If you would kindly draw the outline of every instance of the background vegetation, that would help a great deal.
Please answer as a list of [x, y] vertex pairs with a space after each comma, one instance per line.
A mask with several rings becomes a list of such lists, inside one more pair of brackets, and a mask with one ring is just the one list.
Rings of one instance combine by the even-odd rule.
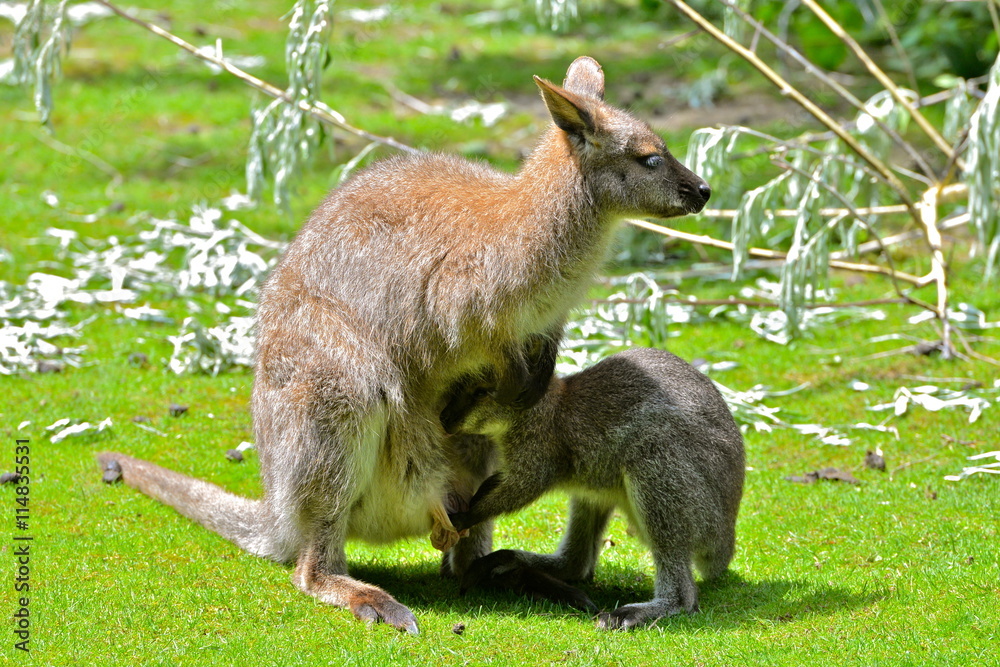
[[[773, 285], [783, 263], [751, 260], [734, 284], [730, 252], [630, 229], [573, 331], [564, 367], [586, 363], [623, 339], [667, 348], [704, 366], [723, 385], [747, 430], [748, 478], [732, 577], [702, 588], [702, 613], [629, 634], [598, 634], [586, 617], [564, 608], [492, 593], [458, 597], [456, 586], [437, 577], [437, 555], [424, 538], [382, 548], [352, 543], [349, 555], [354, 575], [387, 588], [419, 616], [420, 638], [360, 626], [348, 613], [319, 605], [293, 589], [287, 569], [252, 557], [129, 489], [101, 485], [93, 454], [116, 448], [250, 495], [259, 494], [256, 456], [234, 465], [222, 453], [250, 438], [249, 383], [236, 336], [211, 334], [212, 328], [253, 312], [239, 286], [270, 259], [369, 141], [344, 132], [327, 130], [284, 197], [224, 213], [211, 230], [234, 218], [263, 238], [238, 230], [200, 265], [191, 211], [244, 191], [251, 104], [264, 105], [246, 86], [118, 17], [81, 24], [51, 92], [54, 107], [44, 127], [24, 87], [0, 87], [0, 233], [4, 356], [0, 422], [6, 444], [0, 470], [12, 469], [15, 438], [32, 440], [33, 658], [43, 664], [701, 664], [989, 664], [998, 651], [1000, 494], [993, 474], [946, 480], [973, 464], [966, 457], [998, 449], [1000, 376], [987, 358], [1000, 356], [1000, 345], [989, 336], [1000, 298], [984, 277], [987, 259], [966, 225], [944, 232], [951, 304], [968, 304], [961, 322], [974, 357], [897, 353], [901, 345], [932, 353], [942, 333], [880, 275], [834, 271], [828, 280], [838, 302], [890, 301], [865, 308], [813, 309], [798, 337], [781, 345], [765, 324], [779, 295]], [[512, 170], [547, 121], [529, 75], [560, 80], [569, 61], [584, 52], [599, 59], [608, 77], [608, 98], [651, 120], [681, 157], [695, 129], [728, 122], [788, 140], [825, 129], [771, 89], [756, 70], [700, 33], [667, 3], [585, 3], [560, 32], [538, 23], [531, 3], [416, 3], [335, 7], [321, 98], [357, 127], [420, 148], [456, 152]], [[988, 3], [884, 3], [896, 36], [874, 17], [875, 3], [823, 3], [897, 81], [926, 97], [987, 74], [998, 49]], [[223, 42], [223, 53], [263, 80], [285, 86], [286, 3], [146, 3], [138, 15], [201, 47]], [[844, 45], [796, 3], [757, 2], [752, 13], [866, 100], [882, 89]], [[616, 518], [590, 594], [604, 608], [651, 597], [651, 561], [624, 523]], [[566, 501], [555, 495], [500, 523], [497, 544], [546, 551], [557, 544]], [[733, 199], [774, 177], [769, 148], [736, 144], [711, 182], [721, 197], [737, 181]], [[117, 284], [136, 293], [136, 302], [100, 301], [99, 294], [116, 288], [114, 268], [149, 252], [163, 254], [148, 280]], [[856, 111], [762, 46], [760, 56], [848, 124]], [[928, 252], [919, 239], [890, 249], [896, 271], [928, 271]], [[682, 232], [732, 239], [728, 217], [671, 221]], [[794, 484], [784, 478], [831, 466], [851, 472], [861, 483]], [[506, 105], [495, 124], [450, 117], [469, 102]], [[32, 323], [69, 329], [14, 361]], [[61, 418], [112, 425], [51, 442]], [[909, 125], [900, 130], [940, 170], [930, 143]], [[222, 254], [244, 260], [216, 285], [197, 280], [221, 273]], [[721, 2], [693, 4], [718, 26], [726, 22]], [[864, 467], [865, 453], [879, 447], [886, 458], [886, 473]], [[882, 219], [886, 236], [912, 228], [904, 215]], [[786, 250], [791, 233], [779, 226], [760, 236]], [[81, 282], [55, 288], [31, 276], [39, 272]], [[14, 486], [0, 489], [13, 535]], [[937, 127], [944, 126], [945, 109], [941, 104], [925, 110]], [[216, 374], [171, 372], [207, 361]], [[13, 47], [13, 27], [0, 22], [0, 45]], [[933, 302], [932, 285], [906, 293]], [[965, 213], [963, 200], [943, 211], [943, 217]], [[18, 661], [8, 634], [0, 653]], [[170, 415], [170, 404], [189, 406], [181, 416]], [[376, 146], [363, 161], [392, 152]], [[12, 540], [0, 552], [12, 564]], [[898, 147], [886, 154], [905, 164]]]

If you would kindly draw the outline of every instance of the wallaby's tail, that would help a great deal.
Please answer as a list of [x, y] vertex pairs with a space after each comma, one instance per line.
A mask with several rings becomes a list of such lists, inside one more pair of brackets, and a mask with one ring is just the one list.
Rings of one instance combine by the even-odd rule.
[[279, 561], [287, 561], [294, 557], [280, 538], [277, 522], [269, 519], [270, 512], [262, 501], [244, 498], [228, 492], [216, 485], [178, 473], [146, 461], [115, 452], [101, 452], [97, 457], [103, 471], [113, 469], [115, 461], [120, 466], [124, 483], [175, 509], [180, 513], [229, 540], [249, 553]]

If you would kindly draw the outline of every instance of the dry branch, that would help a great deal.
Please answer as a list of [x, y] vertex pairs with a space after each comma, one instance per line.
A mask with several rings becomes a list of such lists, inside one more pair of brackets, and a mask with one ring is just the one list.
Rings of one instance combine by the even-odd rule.
[[912, 104], [896, 85], [874, 61], [869, 57], [867, 53], [854, 38], [849, 35], [826, 11], [821, 8], [815, 0], [801, 0], [855, 55], [878, 81], [909, 114], [920, 128], [949, 159], [953, 159], [954, 151], [952, 147], [918, 110]]
[[[669, 237], [697, 244], [721, 249], [732, 252], [734, 248], [732, 243], [720, 240], [704, 235], [691, 234], [638, 219], [626, 219], [625, 222], [633, 226]], [[829, 264], [830, 268], [861, 273], [877, 274], [895, 278], [918, 286], [922, 286], [927, 283], [927, 279], [902, 272], [893, 272], [888, 268], [875, 265], [835, 260], [831, 260]], [[776, 260], [783, 260], [787, 258], [786, 254], [772, 250], [760, 248], [750, 248], [748, 253], [752, 256]]]
[[[754, 29], [755, 33], [763, 36], [781, 51], [785, 53], [798, 63], [808, 72], [826, 85], [843, 99], [860, 111], [866, 113], [865, 104], [848, 90], [789, 44], [775, 35], [762, 24], [738, 6], [735, 0], [722, 0], [726, 5], [742, 20]], [[934, 179], [934, 171], [920, 153], [894, 130], [878, 118], [871, 116], [876, 125], [912, 158], [927, 178]]]

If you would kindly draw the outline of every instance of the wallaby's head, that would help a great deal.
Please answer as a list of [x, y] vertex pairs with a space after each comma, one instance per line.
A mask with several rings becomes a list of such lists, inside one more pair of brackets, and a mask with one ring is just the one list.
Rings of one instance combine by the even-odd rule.
[[534, 78], [555, 125], [566, 133], [590, 192], [598, 206], [607, 211], [622, 215], [672, 217], [700, 211], [709, 199], [712, 190], [706, 182], [681, 164], [667, 149], [663, 140], [646, 123], [627, 112], [604, 102], [604, 75], [597, 60], [583, 56], [571, 63], [562, 87], [538, 77]]

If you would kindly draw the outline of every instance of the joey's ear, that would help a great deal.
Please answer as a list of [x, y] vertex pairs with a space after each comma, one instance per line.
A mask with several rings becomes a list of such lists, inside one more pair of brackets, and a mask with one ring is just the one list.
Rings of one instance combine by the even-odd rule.
[[540, 90], [544, 101], [554, 123], [561, 129], [571, 134], [583, 137], [594, 134], [595, 128], [594, 116], [591, 110], [592, 106], [586, 99], [572, 92], [566, 90], [546, 80], [535, 75], [534, 79]]
[[574, 61], [568, 69], [563, 85], [566, 90], [584, 96], [600, 100], [604, 100], [604, 76], [600, 64], [595, 60], [587, 56], [581, 56]]

